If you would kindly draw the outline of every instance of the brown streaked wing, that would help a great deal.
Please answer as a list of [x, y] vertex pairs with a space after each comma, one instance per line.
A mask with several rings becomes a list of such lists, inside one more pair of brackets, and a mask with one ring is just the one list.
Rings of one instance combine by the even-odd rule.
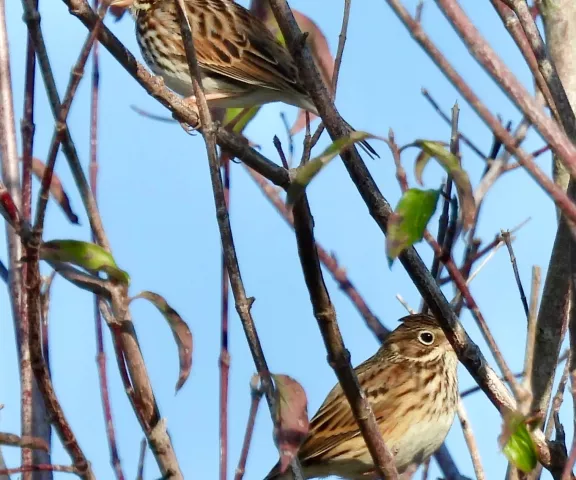
[[288, 52], [274, 37], [264, 24], [243, 7], [233, 2], [224, 0], [208, 0], [205, 4], [204, 13], [203, 24], [194, 25], [196, 35], [210, 36], [204, 41], [196, 41], [195, 45], [200, 66], [205, 69], [240, 82], [280, 91], [292, 91], [302, 94], [306, 94], [299, 82], [296, 68]]
[[[339, 383], [331, 392], [311, 421], [309, 435], [299, 451], [299, 456], [304, 464], [313, 462], [324, 457], [329, 458], [332, 449], [360, 435], [358, 427], [346, 398]], [[393, 415], [398, 406], [394, 398], [386, 394], [392, 383], [397, 384], [403, 380], [408, 372], [399, 364], [393, 362], [391, 358], [387, 360], [385, 368], [377, 368], [375, 360], [371, 358], [355, 369], [360, 383], [366, 390], [367, 398], [375, 414], [377, 420]], [[380, 377], [375, 383], [375, 377]]]

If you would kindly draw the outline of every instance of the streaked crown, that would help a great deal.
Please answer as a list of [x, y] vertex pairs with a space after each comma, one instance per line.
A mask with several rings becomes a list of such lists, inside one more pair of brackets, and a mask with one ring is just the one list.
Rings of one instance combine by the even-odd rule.
[[415, 360], [416, 361], [430, 361], [446, 355], [455, 358], [455, 352], [435, 318], [427, 315], [418, 314], [407, 316], [399, 320], [402, 324], [388, 336], [381, 348], [381, 352], [386, 352], [389, 356]]

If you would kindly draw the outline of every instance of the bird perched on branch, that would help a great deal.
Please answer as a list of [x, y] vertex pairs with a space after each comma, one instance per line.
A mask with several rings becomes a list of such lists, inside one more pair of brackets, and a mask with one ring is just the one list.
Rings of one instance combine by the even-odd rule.
[[[376, 354], [354, 369], [373, 411], [384, 441], [394, 456], [397, 470], [401, 474], [412, 465], [422, 463], [441, 446], [453, 422], [458, 399], [457, 380], [457, 357], [442, 329], [433, 317], [418, 314], [404, 317], [401, 325], [389, 335]], [[378, 478], [372, 459], [341, 386], [336, 384], [310, 423], [310, 430], [298, 453], [299, 458], [306, 478], [326, 477], [332, 475], [348, 480], [373, 480]], [[277, 465], [264, 480], [284, 480], [293, 479], [290, 471], [280, 475]]]
[[[183, 0], [192, 30], [194, 44], [208, 106], [217, 108], [248, 107], [278, 101], [299, 107], [317, 115], [317, 109], [300, 81], [297, 68], [289, 52], [274, 36], [262, 21], [245, 8], [231, 0]], [[170, 89], [194, 102], [191, 78], [182, 38], [177, 4], [176, 0], [113, 0], [110, 5], [129, 8], [135, 20], [137, 41], [145, 61], [154, 73], [163, 77], [165, 83]], [[361, 143], [370, 155], [377, 155], [373, 148], [366, 142]]]

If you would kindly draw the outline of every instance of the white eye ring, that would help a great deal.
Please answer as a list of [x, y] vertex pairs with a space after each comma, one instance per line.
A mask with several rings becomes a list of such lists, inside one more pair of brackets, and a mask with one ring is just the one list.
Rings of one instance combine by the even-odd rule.
[[427, 346], [431, 345], [434, 341], [435, 337], [433, 333], [427, 330], [423, 330], [425, 331], [421, 331], [418, 335], [418, 339], [422, 344]]

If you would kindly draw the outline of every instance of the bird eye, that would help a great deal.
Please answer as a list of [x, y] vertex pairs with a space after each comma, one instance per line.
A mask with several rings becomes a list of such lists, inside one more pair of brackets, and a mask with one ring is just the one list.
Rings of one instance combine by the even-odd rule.
[[430, 345], [434, 342], [434, 338], [435, 338], [434, 334], [429, 331], [422, 331], [421, 333], [420, 331], [418, 338], [421, 343], [425, 345]]

